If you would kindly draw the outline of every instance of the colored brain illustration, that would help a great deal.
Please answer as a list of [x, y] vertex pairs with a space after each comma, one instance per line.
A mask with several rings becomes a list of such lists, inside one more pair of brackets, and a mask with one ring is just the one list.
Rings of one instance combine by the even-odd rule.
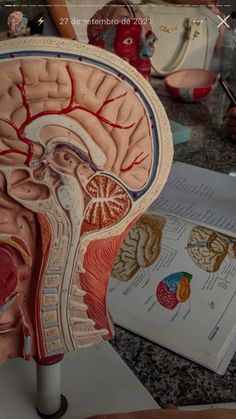
[[191, 291], [190, 286], [190, 282], [192, 278], [191, 274], [184, 272], [176, 272], [178, 273], [173, 273], [163, 279], [158, 285], [156, 292], [156, 296], [159, 303], [164, 307], [170, 310], [172, 310], [180, 303], [187, 301], [190, 295]]

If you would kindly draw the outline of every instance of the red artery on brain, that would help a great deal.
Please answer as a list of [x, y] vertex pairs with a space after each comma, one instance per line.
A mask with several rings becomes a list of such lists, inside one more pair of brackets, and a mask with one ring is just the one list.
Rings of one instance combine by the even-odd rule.
[[0, 277], [0, 306], [2, 306], [6, 301], [7, 297], [9, 297], [14, 290], [17, 284], [17, 268], [14, 260], [14, 256], [13, 253], [9, 247], [4, 245], [0, 245], [0, 258], [1, 262]]
[[147, 159], [148, 155], [147, 155], [139, 160], [139, 158], [145, 153], [141, 152], [134, 160], [129, 166], [122, 168], [121, 169], [122, 172], [126, 172], [130, 170], [135, 166], [139, 165], [140, 164], [145, 160]]
[[18, 137], [19, 141], [27, 144], [28, 148], [27, 153], [16, 149], [7, 149], [0, 152], [0, 156], [13, 153], [22, 155], [26, 155], [25, 165], [29, 166], [31, 160], [33, 156], [33, 151], [34, 149], [32, 141], [31, 141], [23, 135], [23, 133], [27, 125], [28, 125], [33, 121], [38, 118], [45, 115], [53, 115], [68, 114], [76, 110], [81, 110], [89, 113], [93, 115], [102, 122], [107, 124], [115, 128], [124, 129], [128, 129], [134, 126], [134, 123], [126, 126], [114, 123], [101, 115], [102, 109], [107, 105], [123, 97], [128, 93], [125, 93], [113, 98], [105, 100], [97, 111], [95, 112], [85, 106], [79, 105], [74, 105], [75, 99], [75, 85], [73, 75], [68, 64], [66, 67], [70, 80], [71, 86], [71, 94], [70, 98], [69, 103], [66, 107], [58, 111], [58, 110], [43, 111], [31, 116], [30, 107], [27, 101], [26, 93], [25, 88], [26, 84], [24, 75], [21, 66], [20, 68], [20, 72], [22, 76], [22, 84], [18, 84], [17, 87], [21, 94], [22, 98], [23, 105], [25, 109], [26, 113], [26, 117], [23, 123], [18, 128], [14, 123], [8, 119], [0, 118], [0, 121], [4, 122], [11, 126], [15, 131]]

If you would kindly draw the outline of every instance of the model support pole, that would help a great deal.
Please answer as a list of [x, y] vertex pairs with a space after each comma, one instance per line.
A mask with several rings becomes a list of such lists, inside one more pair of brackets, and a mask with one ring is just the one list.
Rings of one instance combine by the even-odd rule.
[[37, 410], [39, 414], [42, 418], [53, 418], [57, 419], [63, 416], [67, 409], [67, 400], [61, 394], [61, 362], [64, 355], [59, 355], [55, 356], [42, 359], [36, 359], [37, 367]]

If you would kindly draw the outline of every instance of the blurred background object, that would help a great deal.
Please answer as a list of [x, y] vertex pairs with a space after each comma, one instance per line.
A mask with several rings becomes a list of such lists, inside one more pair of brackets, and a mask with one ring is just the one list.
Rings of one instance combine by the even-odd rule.
[[[87, 28], [88, 23], [91, 17], [100, 9], [107, 3], [107, 0], [90, 0], [86, 2], [82, 0], [47, 0], [46, 4], [50, 13], [55, 26], [58, 32], [61, 36], [75, 39], [81, 42], [88, 43]], [[135, 4], [139, 4], [142, 2], [139, 0], [134, 0], [133, 3]], [[59, 3], [62, 7], [56, 7]]]
[[[6, 1], [0, 0], [0, 40], [6, 39], [9, 37], [21, 36], [34, 35], [38, 34], [39, 35], [43, 33], [43, 30], [45, 11], [44, 1], [39, 1], [37, 2], [33, 0], [26, 3], [24, 0]], [[19, 20], [17, 23], [17, 18]], [[11, 18], [8, 17], [11, 15]]]
[[[48, 8], [56, 29], [61, 36], [73, 39], [100, 47], [115, 53], [135, 67], [145, 78], [149, 79], [151, 72], [151, 63], [150, 59], [153, 54], [156, 37], [151, 28], [149, 17], [145, 16], [137, 5], [137, 0], [133, 2], [126, 0], [115, 0], [108, 3], [103, 0], [99, 1], [91, 0], [84, 6], [83, 1], [75, 2], [71, 0], [47, 0]], [[62, 6], [58, 8], [58, 3]]]
[[[181, 69], [194, 68], [209, 69], [213, 55], [221, 33], [220, 27], [218, 27], [220, 20], [217, 14], [218, 10], [209, 8], [206, 1], [202, 0], [195, 8], [191, 4], [195, 2], [189, 0], [176, 2], [166, 2], [160, 0], [156, 3], [144, 1], [141, 7], [142, 12], [147, 16], [150, 16], [150, 20], [154, 31], [158, 39], [158, 45], [152, 58], [153, 75], [160, 76], [165, 76]], [[175, 5], [179, 3], [183, 4], [183, 7]]]
[[231, 15], [229, 20], [227, 20], [228, 25], [225, 30], [223, 41], [222, 49], [221, 51], [220, 66], [219, 70], [225, 79], [230, 79], [236, 76], [236, 11], [232, 11]]
[[17, 11], [10, 13], [8, 16], [7, 22], [8, 26], [8, 32], [7, 32], [10, 37], [15, 37], [23, 35], [26, 35], [30, 33], [30, 30], [27, 28], [28, 24], [28, 18], [25, 17], [21, 11]]
[[98, 46], [116, 54], [127, 61], [139, 71], [145, 78], [149, 79], [151, 75], [151, 58], [154, 52], [155, 45], [157, 38], [151, 27], [150, 20], [139, 8], [130, 1], [122, 0], [112, 0], [99, 10], [92, 16], [87, 28], [89, 43], [93, 45]]
[[211, 72], [207, 70], [199, 69], [185, 69], [173, 73], [165, 78], [165, 85], [167, 90], [171, 96], [175, 99], [180, 101], [193, 103], [194, 102], [198, 102], [204, 99], [214, 90], [218, 83], [218, 77], [217, 73]]

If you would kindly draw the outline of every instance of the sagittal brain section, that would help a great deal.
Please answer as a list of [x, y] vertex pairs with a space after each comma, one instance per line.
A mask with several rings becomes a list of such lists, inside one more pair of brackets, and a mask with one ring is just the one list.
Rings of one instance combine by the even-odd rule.
[[[166, 136], [168, 125], [161, 105], [148, 83], [137, 74], [132, 67], [115, 56], [112, 62], [108, 53], [97, 48], [58, 38], [28, 38], [0, 42], [0, 326], [0, 364], [9, 358], [20, 356], [27, 360], [37, 357], [44, 358], [96, 344], [112, 337], [113, 329], [106, 302], [107, 286], [115, 257], [124, 239], [137, 219], [156, 198], [167, 177], [172, 155], [171, 137]], [[129, 278], [138, 267], [151, 264], [159, 252], [161, 234], [164, 222], [160, 217], [158, 225], [154, 216], [145, 215], [126, 241], [122, 262]], [[158, 125], [165, 138], [163, 147], [169, 144], [169, 151], [164, 165], [159, 158], [159, 132], [156, 125], [159, 120]], [[160, 123], [164, 118], [164, 131]], [[162, 116], [157, 115], [158, 105]]]
[[165, 218], [159, 215], [151, 214], [144, 214], [133, 227], [125, 239], [121, 247], [113, 265], [112, 276], [117, 279], [123, 281], [127, 281], [131, 279], [140, 268], [146, 268], [152, 265], [159, 255], [160, 253], [162, 235], [165, 223]]

